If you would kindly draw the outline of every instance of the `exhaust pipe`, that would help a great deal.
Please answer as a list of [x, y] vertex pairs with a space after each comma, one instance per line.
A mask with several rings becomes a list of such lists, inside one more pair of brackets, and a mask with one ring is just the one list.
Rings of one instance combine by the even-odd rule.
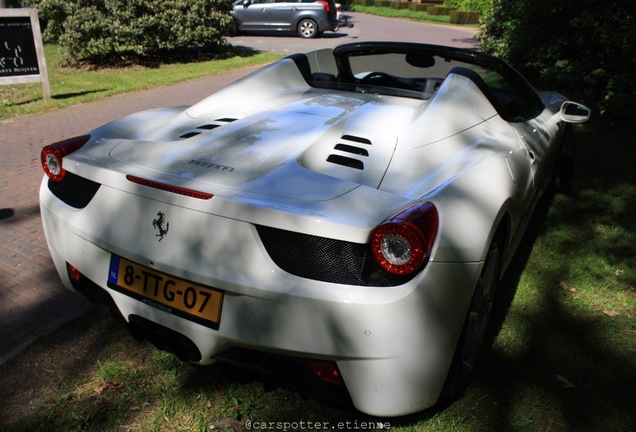
[[132, 314], [129, 318], [127, 326], [129, 332], [134, 339], [140, 342], [147, 340], [159, 350], [168, 352], [174, 355], [180, 360], [184, 362], [196, 362], [201, 360], [202, 356], [196, 345], [188, 338], [175, 331], [141, 317]]
[[177, 340], [173, 341], [173, 343], [169, 346], [167, 350], [176, 356], [180, 360], [184, 362], [192, 362], [200, 360], [201, 356], [198, 350], [190, 340], [184, 337], [181, 337]]
[[146, 337], [145, 331], [143, 327], [137, 320], [132, 319], [127, 323], [127, 328], [132, 337], [137, 341], [140, 342], [144, 341]]

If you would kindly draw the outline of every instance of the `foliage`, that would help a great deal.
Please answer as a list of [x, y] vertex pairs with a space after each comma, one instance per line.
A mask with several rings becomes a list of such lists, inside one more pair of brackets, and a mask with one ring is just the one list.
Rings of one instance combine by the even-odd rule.
[[20, 0], [5, 0], [5, 2], [4, 3], [0, 2], [1, 7], [14, 8], [18, 8], [23, 7]]
[[476, 11], [480, 12], [484, 14], [488, 13], [492, 8], [493, 0], [445, 0], [444, 3], [446, 6], [455, 8], [461, 11]]
[[44, 29], [44, 37], [46, 41], [58, 41], [65, 50], [66, 58], [72, 61], [87, 58], [111, 56], [122, 51], [131, 51], [140, 56], [154, 55], [161, 52], [181, 50], [194, 47], [200, 49], [205, 49], [223, 44], [225, 35], [229, 34], [233, 26], [233, 18], [228, 14], [232, 4], [223, 0], [106, 0], [99, 2], [91, 0], [41, 0], [37, 6]]
[[556, 2], [552, 0], [495, 0], [493, 10], [483, 23], [479, 35], [484, 51], [505, 58], [539, 85], [544, 83], [588, 104], [607, 116], [629, 118], [636, 114], [636, 102], [633, 97], [636, 92], [636, 82], [632, 76], [636, 66], [636, 24], [634, 20], [633, 0], [563, 0]]

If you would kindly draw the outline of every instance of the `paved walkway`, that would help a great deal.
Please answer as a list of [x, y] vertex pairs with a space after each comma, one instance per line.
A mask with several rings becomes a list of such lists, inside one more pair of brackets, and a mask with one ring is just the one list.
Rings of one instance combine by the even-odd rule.
[[39, 160], [41, 148], [48, 144], [87, 132], [99, 126], [128, 114], [153, 107], [177, 105], [190, 105], [239, 78], [255, 68], [251, 68], [236, 72], [189, 81], [181, 84], [157, 88], [135, 93], [111, 97], [98, 101], [36, 115], [0, 122], [0, 238], [0, 364], [4, 362], [38, 338], [49, 333], [87, 310], [91, 305], [81, 296], [64, 289], [52, 263], [43, 233], [39, 211], [38, 192], [43, 173]]

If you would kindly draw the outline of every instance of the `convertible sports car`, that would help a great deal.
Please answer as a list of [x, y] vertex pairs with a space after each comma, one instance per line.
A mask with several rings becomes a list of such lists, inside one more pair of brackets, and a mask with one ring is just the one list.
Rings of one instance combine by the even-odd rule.
[[223, 361], [267, 371], [322, 396], [347, 397], [359, 411], [378, 416], [399, 416], [433, 406], [441, 396], [459, 396], [479, 356], [498, 282], [520, 241], [537, 202], [550, 186], [566, 181], [572, 165], [573, 145], [568, 124], [587, 120], [590, 110], [553, 92], [536, 93], [526, 80], [503, 61], [471, 50], [396, 42], [363, 42], [287, 57], [253, 73], [192, 106], [155, 109], [125, 117], [82, 136], [47, 146], [41, 151], [45, 174], [40, 191], [42, 219], [52, 258], [64, 284], [96, 301], [106, 301], [125, 319], [132, 335], [189, 362], [205, 364]]

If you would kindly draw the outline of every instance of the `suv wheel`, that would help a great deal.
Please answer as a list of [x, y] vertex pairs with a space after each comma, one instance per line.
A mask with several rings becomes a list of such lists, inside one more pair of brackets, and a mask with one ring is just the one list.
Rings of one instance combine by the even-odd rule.
[[299, 22], [297, 30], [300, 37], [305, 38], [315, 38], [318, 34], [318, 27], [315, 21], [308, 19], [304, 19]]

